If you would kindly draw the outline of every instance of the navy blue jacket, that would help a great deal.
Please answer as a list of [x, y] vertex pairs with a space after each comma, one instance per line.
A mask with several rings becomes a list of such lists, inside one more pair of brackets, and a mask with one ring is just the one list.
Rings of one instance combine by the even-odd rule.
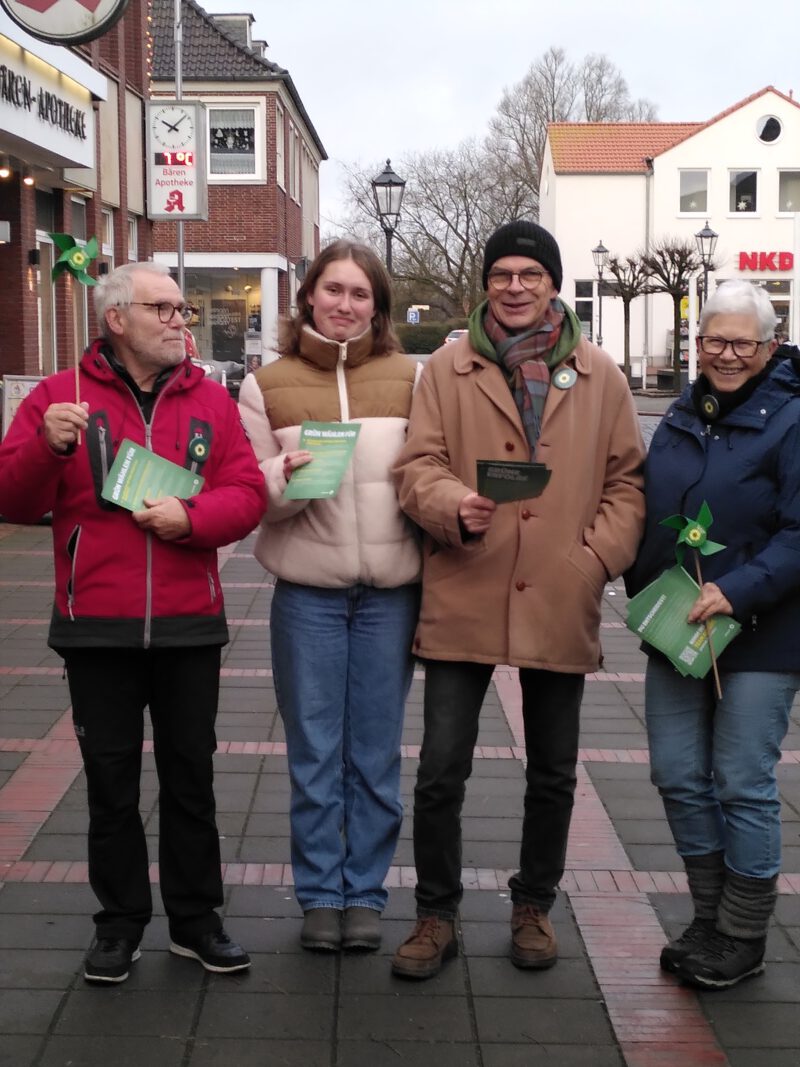
[[[716, 583], [732, 605], [735, 617], [744, 629], [719, 658], [721, 669], [746, 671], [800, 671], [800, 378], [791, 360], [780, 362], [747, 400], [714, 423], [706, 424], [694, 409], [690, 385], [669, 409], [653, 437], [645, 468], [646, 528], [636, 561], [626, 576], [627, 592], [632, 596], [674, 564], [677, 532], [658, 523], [676, 512], [695, 519], [705, 499], [714, 515], [708, 537], [727, 546], [715, 555], [700, 556], [703, 578]], [[695, 577], [693, 562], [688, 551], [683, 565]]]

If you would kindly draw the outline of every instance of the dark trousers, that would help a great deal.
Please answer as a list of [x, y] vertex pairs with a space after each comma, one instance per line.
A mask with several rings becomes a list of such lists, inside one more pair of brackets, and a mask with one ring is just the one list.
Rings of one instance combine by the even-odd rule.
[[[480, 709], [494, 669], [492, 665], [427, 660], [424, 705], [424, 734], [414, 798], [414, 851], [417, 879], [416, 897], [418, 914], [454, 917], [462, 896], [461, 872], [462, 862], [461, 811], [478, 731]], [[520, 868], [509, 881], [513, 903], [531, 903], [548, 912], [564, 870], [567, 840], [575, 791], [579, 730], [579, 714], [585, 676], [520, 668], [527, 763]]]
[[73, 720], [86, 772], [89, 813], [89, 878], [102, 909], [94, 916], [98, 937], [127, 937], [138, 941], [152, 914], [147, 845], [139, 807], [144, 708], [149, 704], [159, 785], [159, 853], [160, 887], [172, 937], [218, 930], [221, 921], [213, 909], [223, 904], [220, 857], [213, 788], [213, 754], [216, 748], [215, 721], [218, 700], [220, 653], [218, 645], [191, 648], [63, 650], [73, 709]]

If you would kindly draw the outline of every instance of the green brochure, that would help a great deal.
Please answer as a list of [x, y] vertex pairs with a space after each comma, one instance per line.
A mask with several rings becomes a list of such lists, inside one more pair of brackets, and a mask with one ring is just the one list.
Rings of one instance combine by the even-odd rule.
[[499, 503], [515, 501], [533, 498], [541, 494], [549, 481], [551, 472], [544, 464], [538, 463], [477, 460], [477, 490], [480, 495]]
[[687, 616], [699, 593], [699, 586], [681, 566], [674, 566], [631, 599], [628, 605], [627, 626], [647, 643], [664, 654], [682, 675], [702, 679], [711, 668], [711, 656], [708, 645], [707, 628], [710, 633], [714, 653], [717, 658], [741, 630], [740, 624], [730, 616], [716, 615], [708, 619], [706, 624], [688, 623]]
[[285, 499], [301, 500], [335, 497], [345, 471], [350, 463], [360, 430], [360, 424], [328, 423], [307, 421], [302, 423], [298, 448], [312, 453], [313, 459], [307, 464], [293, 471], [283, 495]]
[[121, 443], [113, 464], [103, 485], [101, 495], [104, 499], [131, 511], [142, 510], [144, 498], [155, 499], [171, 496], [186, 499], [197, 494], [204, 483], [204, 478], [160, 456], [128, 439], [124, 439]]

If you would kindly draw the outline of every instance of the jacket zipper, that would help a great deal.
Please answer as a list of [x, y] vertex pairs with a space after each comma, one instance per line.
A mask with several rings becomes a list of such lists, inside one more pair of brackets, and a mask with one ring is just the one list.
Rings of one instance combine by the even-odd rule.
[[105, 424], [98, 424], [98, 434], [100, 445], [100, 454], [102, 485], [105, 485], [109, 469], [106, 447], [106, 436], [107, 432]]
[[346, 382], [344, 365], [347, 359], [347, 342], [339, 343], [339, 360], [336, 367], [337, 385], [339, 394], [340, 406], [341, 422], [345, 423], [349, 422], [349, 400], [347, 394]]
[[216, 591], [214, 583], [213, 576], [211, 572], [207, 570], [207, 577], [210, 591], [211, 601], [213, 605], [216, 601]]
[[[152, 544], [153, 536], [151, 532], [147, 530], [146, 535], [146, 599], [143, 642], [143, 648], [149, 649], [151, 640], [152, 618]], [[155, 418], [156, 410], [160, 403], [161, 399], [171, 384], [172, 378], [159, 393], [154, 402], [149, 422], [145, 420], [144, 414], [133, 393], [135, 402], [143, 422], [145, 433], [145, 448], [152, 452], [152, 428]]]
[[[67, 604], [70, 621], [75, 622], [74, 610], [77, 559], [79, 542], [82, 530], [81, 526], [76, 526], [74, 533], [74, 541], [71, 556], [71, 565], [70, 576], [67, 593]], [[72, 536], [68, 542], [72, 540]]]

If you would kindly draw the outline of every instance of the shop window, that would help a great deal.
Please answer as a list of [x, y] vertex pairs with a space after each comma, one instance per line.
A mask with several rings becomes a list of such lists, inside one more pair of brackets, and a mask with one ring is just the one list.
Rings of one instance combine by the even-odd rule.
[[36, 188], [35, 195], [36, 228], [46, 233], [55, 231], [55, 204], [53, 194]]
[[80, 198], [72, 197], [72, 213], [71, 234], [77, 242], [84, 243], [87, 239], [86, 201]]
[[257, 140], [256, 107], [209, 108], [209, 177], [214, 178], [254, 178], [258, 176], [257, 157]]
[[681, 213], [707, 213], [708, 193], [708, 170], [685, 170], [680, 172], [680, 200], [679, 209]]
[[730, 171], [730, 189], [729, 210], [733, 213], [753, 213], [757, 211], [757, 171]]
[[800, 171], [784, 171], [779, 173], [779, 202], [778, 211], [783, 212], [800, 212]]

